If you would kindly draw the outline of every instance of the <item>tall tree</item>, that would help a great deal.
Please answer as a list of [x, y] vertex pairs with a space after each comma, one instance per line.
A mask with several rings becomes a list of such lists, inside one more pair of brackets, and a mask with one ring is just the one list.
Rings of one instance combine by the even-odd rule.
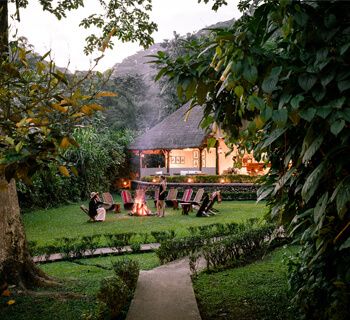
[[[203, 46], [201, 51], [182, 60], [173, 61], [164, 54], [158, 55], [158, 63], [164, 65], [161, 73], [177, 79], [179, 92], [193, 102], [204, 106], [206, 118], [203, 122], [205, 126], [215, 122], [225, 130], [229, 141], [245, 141], [245, 147], [254, 150], [254, 156], [258, 159], [266, 153], [271, 166], [259, 194], [260, 199], [267, 198], [271, 211], [270, 218], [286, 225], [302, 249], [291, 262], [290, 283], [293, 295], [293, 302], [301, 319], [348, 319], [350, 299], [350, 168], [348, 160], [350, 156], [350, 3], [342, 1], [307, 1], [243, 0], [238, 4], [244, 16], [229, 30], [217, 30], [215, 40]], [[217, 6], [224, 1], [217, 0]]]
[[[14, 283], [22, 286], [51, 284], [51, 280], [37, 268], [32, 261], [27, 250], [24, 230], [20, 218], [20, 213], [14, 179], [18, 177], [24, 179], [28, 177], [40, 166], [51, 160], [57, 159], [59, 149], [75, 143], [69, 134], [75, 125], [101, 107], [95, 103], [89, 103], [89, 99], [103, 95], [98, 93], [93, 97], [82, 96], [78, 84], [71, 84], [62, 72], [56, 70], [52, 62], [37, 61], [34, 70], [28, 65], [26, 48], [16, 48], [14, 52], [10, 52], [8, 34], [8, 3], [16, 3], [18, 13], [27, 6], [28, 0], [6, 0], [0, 2], [0, 80], [1, 84], [0, 97], [0, 202], [0, 288], [5, 283]], [[98, 2], [103, 10], [103, 14], [93, 14], [82, 20], [81, 25], [86, 28], [95, 26], [102, 30], [101, 37], [91, 34], [87, 39], [86, 54], [98, 49], [103, 53], [106, 48], [112, 47], [114, 37], [123, 41], [137, 41], [145, 47], [152, 43], [151, 33], [158, 27], [150, 21], [148, 13], [151, 9], [151, 0], [124, 1], [114, 0], [106, 1], [102, 0]], [[42, 9], [51, 13], [59, 19], [64, 18], [67, 11], [76, 10], [84, 6], [84, 0], [72, 0], [56, 2], [49, 0], [39, 0]], [[70, 175], [67, 167], [61, 164], [60, 168], [61, 174]]]

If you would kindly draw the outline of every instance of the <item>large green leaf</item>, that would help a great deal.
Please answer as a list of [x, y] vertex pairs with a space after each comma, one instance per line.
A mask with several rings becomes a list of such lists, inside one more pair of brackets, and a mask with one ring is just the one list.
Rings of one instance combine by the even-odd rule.
[[267, 120], [271, 119], [273, 112], [273, 110], [270, 106], [266, 105], [265, 106], [265, 107], [261, 113], [261, 116], [264, 121], [269, 121]]
[[267, 93], [271, 93], [277, 89], [278, 77], [274, 76], [268, 76], [263, 80], [262, 87], [263, 91]]
[[341, 132], [345, 125], [345, 121], [341, 119], [342, 120], [337, 120], [334, 122], [332, 124], [330, 128], [331, 132], [336, 136]]
[[270, 145], [282, 135], [284, 134], [287, 129], [285, 128], [279, 128], [274, 130], [268, 135], [268, 136], [263, 143], [261, 148], [263, 149]]
[[339, 81], [337, 84], [339, 91], [342, 92], [348, 90], [350, 87], [350, 79], [346, 79], [348, 80]]
[[257, 68], [253, 65], [252, 65], [246, 64], [243, 71], [243, 77], [249, 82], [253, 84], [256, 82], [258, 74]]
[[292, 98], [290, 103], [291, 103], [292, 108], [295, 110], [299, 108], [300, 104], [300, 102], [304, 101], [304, 96], [300, 95], [298, 95]]
[[350, 202], [350, 177], [348, 176], [342, 180], [334, 191], [332, 195], [330, 200], [332, 201], [336, 200], [337, 211], [340, 218], [343, 219], [346, 211], [348, 202]]
[[251, 106], [250, 109], [253, 110], [255, 109], [262, 110], [265, 108], [265, 103], [263, 99], [257, 96], [253, 95], [251, 95], [250, 97], [249, 95], [248, 102], [249, 106]]
[[194, 79], [193, 78], [187, 87], [185, 92], [186, 96], [187, 101], [188, 100], [192, 98], [196, 89], [197, 83], [198, 82]]
[[311, 198], [315, 193], [319, 185], [320, 181], [324, 174], [327, 168], [327, 163], [328, 162], [324, 161], [315, 168], [307, 178], [302, 188], [301, 194], [303, 199], [307, 204]]
[[310, 108], [302, 110], [299, 113], [300, 117], [309, 122], [311, 122], [313, 119], [316, 113], [316, 109], [314, 108]]
[[205, 103], [209, 87], [208, 89], [208, 87], [202, 80], [198, 81], [197, 90], [197, 97], [198, 103], [199, 105], [203, 105]]
[[331, 101], [329, 104], [332, 108], [337, 109], [341, 109], [344, 104], [346, 100], [346, 97], [342, 97]]
[[306, 163], [311, 160], [311, 159], [320, 147], [321, 146], [324, 139], [323, 135], [320, 135], [316, 137], [311, 144], [307, 149], [304, 154], [302, 160], [303, 163]]
[[278, 110], [274, 110], [273, 113], [272, 118], [276, 125], [281, 128], [282, 127], [284, 127], [288, 119], [288, 112], [286, 108], [285, 108]]
[[327, 191], [326, 193], [322, 195], [322, 196], [318, 201], [314, 209], [314, 221], [317, 225], [318, 224], [320, 220], [324, 215], [328, 202], [329, 196]]
[[314, 87], [312, 91], [312, 95], [317, 102], [319, 102], [325, 97], [327, 92], [323, 87], [317, 87], [319, 86], [315, 87]]
[[244, 89], [243, 87], [239, 85], [240, 86], [236, 86], [234, 89], [234, 91], [238, 98], [242, 97], [244, 93]]
[[321, 107], [317, 108], [316, 114], [321, 117], [321, 118], [326, 119], [327, 117], [332, 111], [331, 107], [330, 107], [326, 105], [326, 106]]
[[333, 71], [329, 71], [331, 72], [326, 72], [321, 78], [321, 83], [323, 87], [325, 87], [333, 80], [335, 76], [335, 72]]
[[298, 83], [303, 90], [307, 92], [308, 91], [314, 86], [317, 80], [317, 77], [313, 74], [305, 73], [307, 74], [303, 74], [298, 77]]
[[289, 170], [277, 181], [273, 194], [274, 195], [282, 188], [283, 188], [288, 181], [289, 181], [292, 176], [296, 171], [296, 170], [297, 169], [293, 168]]
[[262, 86], [263, 91], [267, 93], [271, 93], [277, 89], [277, 85], [279, 78], [279, 76], [282, 70], [282, 68], [280, 65], [279, 67], [275, 67], [271, 69], [270, 75], [266, 77], [263, 81]]
[[257, 193], [258, 198], [257, 199], [258, 202], [265, 199], [273, 192], [274, 188], [271, 186], [267, 186], [269, 187], [263, 187], [259, 188], [258, 192]]

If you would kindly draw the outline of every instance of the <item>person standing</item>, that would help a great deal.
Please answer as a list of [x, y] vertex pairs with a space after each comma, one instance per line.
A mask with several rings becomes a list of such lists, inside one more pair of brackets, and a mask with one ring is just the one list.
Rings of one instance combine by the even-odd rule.
[[157, 203], [157, 216], [160, 217], [164, 217], [165, 211], [165, 205], [166, 191], [167, 185], [165, 176], [161, 176], [160, 178], [161, 180], [159, 188], [159, 195]]

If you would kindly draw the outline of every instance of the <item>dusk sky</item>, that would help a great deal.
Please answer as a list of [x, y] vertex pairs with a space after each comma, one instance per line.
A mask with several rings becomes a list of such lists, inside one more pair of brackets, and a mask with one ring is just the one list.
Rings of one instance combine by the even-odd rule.
[[[97, 56], [84, 56], [83, 49], [85, 42], [85, 38], [90, 32], [78, 27], [80, 20], [94, 12], [96, 1], [89, 0], [85, 8], [69, 13], [67, 19], [59, 21], [53, 16], [47, 13], [42, 11], [38, 1], [30, 1], [28, 8], [21, 11], [21, 20], [18, 26], [18, 35], [27, 37], [29, 42], [34, 45], [36, 52], [43, 54], [51, 49], [57, 65], [63, 67], [70, 61], [69, 69], [72, 71], [77, 70], [85, 70], [89, 68], [92, 60]], [[198, 4], [197, 0], [153, 0], [153, 11], [151, 17], [158, 25], [158, 32], [153, 35], [156, 42], [160, 42], [166, 39], [172, 39], [174, 31], [182, 35], [200, 30], [200, 29], [220, 21], [225, 21], [230, 19], [239, 17], [239, 12], [237, 8], [238, 0], [228, 0], [229, 5], [222, 8], [217, 12], [212, 11], [210, 4], [206, 5], [202, 3]], [[114, 50], [107, 50], [104, 57], [100, 62], [96, 70], [104, 71], [118, 62], [142, 49], [136, 44], [116, 43]], [[12, 26], [12, 30], [16, 29]]]

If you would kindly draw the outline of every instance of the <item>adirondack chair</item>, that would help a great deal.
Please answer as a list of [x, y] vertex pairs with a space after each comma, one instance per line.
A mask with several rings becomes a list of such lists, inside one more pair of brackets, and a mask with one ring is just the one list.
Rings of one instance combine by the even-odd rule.
[[129, 191], [128, 190], [124, 190], [122, 191], [121, 192], [121, 196], [123, 203], [124, 209], [127, 210], [131, 210], [134, 204], [134, 200], [133, 200], [131, 195]]
[[204, 190], [205, 189], [201, 188], [199, 189], [198, 189], [194, 198], [192, 201], [184, 202], [180, 201], [179, 203], [182, 208], [182, 213], [187, 215], [190, 212], [188, 211], [192, 211], [192, 208], [195, 206], [199, 207], [202, 200], [202, 198], [204, 194]]
[[89, 221], [87, 222], [96, 222], [95, 217], [91, 216], [90, 217], [89, 210], [86, 206], [82, 204], [81, 206], [80, 204], [80, 209], [89, 217]]
[[102, 197], [103, 201], [106, 206], [106, 210], [113, 211], [117, 213], [121, 212], [120, 211], [120, 204], [114, 202], [114, 200], [111, 194], [112, 193], [106, 192], [104, 193], [102, 193]]
[[178, 209], [179, 202], [180, 203], [184, 203], [188, 202], [187, 203], [191, 201], [191, 197], [193, 192], [193, 189], [189, 188], [184, 191], [182, 199], [177, 199], [175, 204], [174, 202], [174, 208]]
[[220, 191], [215, 191], [210, 196], [207, 194], [205, 195], [202, 203], [199, 208], [196, 216], [199, 217], [206, 217], [210, 215], [211, 214], [216, 214], [214, 213], [219, 211], [218, 210], [213, 208], [215, 202], [221, 202], [221, 196]]
[[170, 188], [168, 192], [167, 196], [165, 200], [166, 205], [169, 207], [174, 207], [172, 208], [176, 209], [177, 201], [177, 196], [178, 190], [174, 188]]

